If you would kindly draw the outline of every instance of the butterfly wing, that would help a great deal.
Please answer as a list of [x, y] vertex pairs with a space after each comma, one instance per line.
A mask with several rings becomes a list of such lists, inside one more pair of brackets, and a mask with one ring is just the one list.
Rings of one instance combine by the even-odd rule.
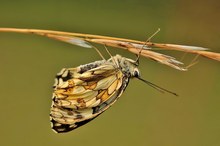
[[56, 78], [56, 82], [54, 86], [53, 101], [50, 116], [52, 127], [55, 131], [59, 133], [63, 132], [67, 132], [85, 124], [93, 119], [110, 107], [118, 98], [126, 87], [128, 83], [128, 78], [125, 77], [121, 71], [117, 69], [111, 64], [103, 64], [101, 65], [96, 63], [87, 65], [81, 66], [77, 68], [72, 68], [64, 69], [58, 74]]

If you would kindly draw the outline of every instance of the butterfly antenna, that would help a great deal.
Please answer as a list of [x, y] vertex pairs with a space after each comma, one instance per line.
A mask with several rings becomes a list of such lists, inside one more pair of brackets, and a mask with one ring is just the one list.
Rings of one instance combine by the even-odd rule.
[[162, 93], [165, 93], [166, 92], [176, 96], [178, 96], [178, 94], [168, 90], [157, 85], [153, 83], [143, 79], [139, 77], [137, 77], [137, 78], [150, 86]]
[[137, 66], [139, 63], [139, 61], [141, 53], [145, 46], [147, 46], [147, 43], [151, 41], [150, 40], [160, 31], [160, 28], [158, 28], [157, 31], [154, 32], [145, 42], [142, 46], [139, 52], [138, 53], [136, 61]]

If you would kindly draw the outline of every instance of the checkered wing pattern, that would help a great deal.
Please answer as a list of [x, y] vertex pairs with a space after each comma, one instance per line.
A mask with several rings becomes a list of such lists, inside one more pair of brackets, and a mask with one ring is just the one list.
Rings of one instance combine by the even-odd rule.
[[115, 68], [113, 64], [108, 64], [96, 65], [86, 65], [82, 67], [74, 68], [62, 69], [60, 73], [58, 73], [55, 82], [54, 88], [53, 99], [50, 116], [52, 127], [55, 131], [59, 133], [63, 132], [67, 132], [85, 124], [93, 119], [110, 107], [117, 99], [121, 94], [126, 87], [128, 83], [129, 78], [126, 78], [123, 74], [119, 69]]

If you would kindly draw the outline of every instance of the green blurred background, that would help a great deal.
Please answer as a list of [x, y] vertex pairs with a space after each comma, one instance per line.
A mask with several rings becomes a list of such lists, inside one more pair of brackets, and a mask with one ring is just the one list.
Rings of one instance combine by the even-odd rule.
[[[145, 58], [141, 59], [140, 69], [143, 78], [178, 93], [180, 97], [175, 97], [169, 94], [161, 94], [147, 85], [137, 80], [133, 79], [119, 101], [110, 109], [95, 120], [78, 129], [65, 134], [56, 134], [50, 129], [49, 114], [53, 82], [55, 74], [63, 67], [73, 67], [100, 59], [97, 53], [93, 50], [70, 45], [38, 36], [12, 33], [0, 33], [0, 82], [0, 99], [0, 112], [1, 118], [0, 123], [1, 127], [0, 138], [2, 146], [50, 146], [88, 146], [103, 146], [122, 145], [135, 146], [220, 146], [220, 63], [199, 57], [199, 63], [192, 67], [186, 72], [181, 72], [166, 66], [157, 63]], [[158, 27], [162, 30], [153, 38], [154, 42], [172, 43], [207, 47], [216, 52], [220, 52], [220, 4], [219, 0], [120, 0], [103, 1], [97, 0], [90, 1], [86, 0], [77, 1], [71, 0], [61, 1], [55, 0], [33, 1], [27, 0], [13, 1], [0, 0], [0, 27], [35, 28], [95, 34], [142, 40], [146, 40]], [[112, 54], [118, 54], [135, 59], [134, 55], [122, 50], [110, 48]], [[176, 56], [180, 59], [183, 54], [166, 51], [165, 53]], [[190, 55], [184, 59], [188, 62], [194, 57]], [[104, 56], [108, 56], [103, 48]]]

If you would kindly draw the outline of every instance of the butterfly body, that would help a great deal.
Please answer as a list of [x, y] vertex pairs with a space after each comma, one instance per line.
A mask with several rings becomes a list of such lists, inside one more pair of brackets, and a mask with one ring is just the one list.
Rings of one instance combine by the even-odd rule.
[[107, 60], [96, 61], [88, 64], [82, 65], [76, 68], [66, 68], [62, 69], [60, 73], [57, 74], [54, 87], [53, 99], [50, 116], [52, 127], [55, 131], [59, 133], [63, 132], [67, 132], [76, 128], [90, 121], [102, 113], [112, 105], [121, 95], [129, 83], [129, 79], [140, 74], [135, 63], [135, 61], [121, 56], [117, 55]]

